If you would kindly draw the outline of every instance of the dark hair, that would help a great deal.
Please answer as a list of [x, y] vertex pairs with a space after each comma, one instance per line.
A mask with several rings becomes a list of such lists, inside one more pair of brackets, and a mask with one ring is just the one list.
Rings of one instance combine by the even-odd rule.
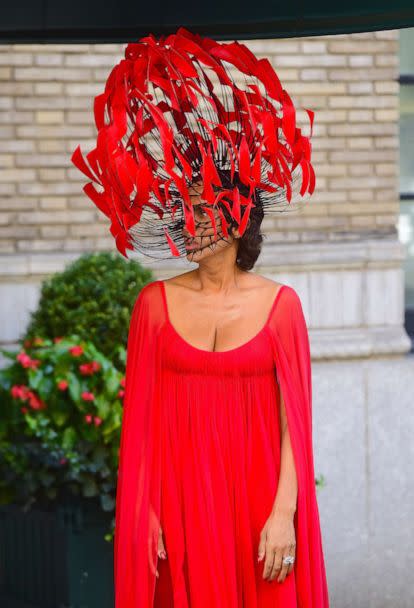
[[[263, 240], [263, 236], [260, 230], [261, 225], [264, 215], [264, 210], [260, 200], [260, 195], [256, 190], [256, 200], [253, 199], [255, 206], [251, 208], [248, 224], [242, 236], [238, 239], [238, 247], [236, 261], [237, 266], [242, 270], [248, 271], [253, 268], [260, 254]], [[232, 181], [230, 181], [229, 171], [219, 170], [220, 175], [224, 185], [227, 187], [232, 187], [236, 185], [243, 196], [247, 197], [249, 192], [249, 187], [241, 182], [236, 172]], [[229, 230], [231, 234], [238, 224], [230, 216], [227, 209], [223, 207], [223, 212], [226, 218], [230, 223]]]
[[263, 208], [258, 201], [258, 204], [250, 210], [249, 221], [246, 229], [242, 236], [238, 239], [238, 246], [236, 263], [239, 268], [246, 271], [251, 270], [254, 266], [260, 254], [263, 240], [263, 236], [260, 230], [261, 225], [264, 215]]
[[[256, 190], [256, 199], [253, 199], [255, 206], [251, 208], [249, 218], [246, 229], [241, 237], [237, 239], [238, 243], [236, 262], [237, 266], [242, 270], [251, 270], [255, 264], [260, 254], [262, 248], [263, 236], [260, 229], [264, 215], [263, 206], [258, 192]], [[231, 188], [237, 186], [241, 195], [248, 197], [250, 188], [241, 182], [236, 170], [232, 180], [229, 169], [218, 169], [222, 183], [225, 188]], [[237, 222], [229, 214], [227, 207], [222, 206], [222, 212], [229, 224], [230, 235], [237, 226]]]

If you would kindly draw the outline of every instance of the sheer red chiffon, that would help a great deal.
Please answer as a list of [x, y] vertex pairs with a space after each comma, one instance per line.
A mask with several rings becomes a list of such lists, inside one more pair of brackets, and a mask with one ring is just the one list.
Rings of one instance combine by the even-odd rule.
[[[116, 608], [328, 608], [329, 602], [315, 485], [313, 457], [311, 365], [308, 334], [300, 300], [294, 289], [284, 284], [276, 294], [266, 323], [258, 334], [237, 348], [220, 352], [209, 352], [190, 345], [177, 332], [170, 321], [163, 281], [156, 281], [141, 289], [133, 308], [128, 339], [126, 380], [118, 475], [114, 563]], [[294, 518], [297, 545], [294, 569], [282, 583], [263, 580], [263, 562], [257, 562], [260, 531], [270, 513], [277, 490], [280, 463], [279, 388], [283, 395], [298, 481], [297, 509]], [[168, 559], [158, 559], [157, 550], [160, 524]]]

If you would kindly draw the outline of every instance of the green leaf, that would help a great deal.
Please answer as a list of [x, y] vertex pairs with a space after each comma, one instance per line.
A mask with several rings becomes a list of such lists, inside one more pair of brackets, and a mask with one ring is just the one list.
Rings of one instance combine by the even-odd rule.
[[63, 449], [68, 450], [72, 449], [74, 446], [77, 440], [77, 434], [74, 428], [70, 427], [67, 427], [63, 433], [62, 438], [62, 445]]
[[53, 409], [49, 412], [53, 420], [57, 427], [61, 427], [65, 425], [67, 422], [70, 416], [70, 412], [67, 408], [66, 410], [62, 409], [59, 410]]
[[39, 387], [44, 375], [42, 368], [34, 370], [29, 368], [28, 372], [29, 386], [34, 390], [38, 390]]
[[68, 384], [68, 388], [70, 396], [76, 404], [80, 402], [81, 396], [81, 386], [80, 382], [75, 374], [70, 371], [67, 375]]
[[13, 360], [15, 360], [17, 355], [19, 351], [14, 351], [14, 352], [3, 349], [0, 349], [0, 351], [4, 357], [9, 358]]
[[116, 396], [120, 387], [120, 383], [121, 376], [119, 372], [115, 368], [111, 368], [105, 376], [105, 384], [106, 392], [109, 398], [114, 399]]
[[104, 420], [106, 419], [110, 412], [111, 405], [107, 398], [102, 395], [98, 395], [100, 396], [96, 397], [95, 402], [97, 409], [99, 417], [100, 417]]

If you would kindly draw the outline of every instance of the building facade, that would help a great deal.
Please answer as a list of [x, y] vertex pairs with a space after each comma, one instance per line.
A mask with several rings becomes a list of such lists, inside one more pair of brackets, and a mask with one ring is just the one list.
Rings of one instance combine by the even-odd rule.
[[[317, 189], [308, 203], [295, 213], [268, 215], [262, 225], [266, 235], [263, 251], [254, 270], [295, 288], [300, 296], [309, 328], [313, 365], [313, 415], [316, 476], [324, 475], [326, 485], [318, 493], [332, 605], [336, 608], [405, 608], [414, 603], [414, 592], [409, 584], [414, 558], [406, 533], [412, 528], [413, 482], [410, 468], [414, 366], [410, 340], [405, 327], [409, 231], [401, 235], [400, 192], [400, 31], [388, 31], [276, 40], [243, 41], [259, 56], [268, 56], [298, 109], [298, 120], [308, 126], [306, 107], [315, 111], [312, 147]], [[5, 349], [15, 347], [38, 300], [40, 281], [86, 251], [115, 250], [107, 220], [81, 191], [85, 181], [69, 159], [79, 143], [84, 153], [95, 146], [96, 131], [93, 119], [93, 97], [101, 93], [111, 67], [123, 57], [123, 45], [12, 45], [0, 46], [0, 287], [1, 317], [0, 342]], [[180, 259], [158, 264], [131, 255], [153, 269], [156, 278], [166, 278], [196, 266]]]

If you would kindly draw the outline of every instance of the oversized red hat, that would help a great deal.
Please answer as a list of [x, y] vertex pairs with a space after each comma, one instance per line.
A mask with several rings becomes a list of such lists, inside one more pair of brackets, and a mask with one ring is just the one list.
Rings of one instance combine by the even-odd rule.
[[152, 257], [180, 256], [186, 252], [182, 230], [184, 226], [192, 236], [196, 232], [189, 187], [193, 182], [202, 180], [202, 197], [216, 233], [217, 210], [220, 221], [220, 233], [226, 237], [230, 226], [238, 226], [241, 236], [245, 231], [252, 207], [262, 205], [265, 211], [275, 210], [283, 203], [289, 204], [296, 195], [312, 194], [315, 187], [315, 176], [311, 161], [311, 146], [314, 112], [306, 108], [310, 121], [310, 134], [307, 138], [296, 125], [296, 108], [268, 59], [257, 59], [247, 47], [239, 42], [223, 43], [192, 33], [181, 26], [176, 33], [158, 38], [152, 34], [126, 46], [125, 57], [112, 69], [103, 92], [94, 99], [94, 116], [98, 132], [96, 147], [84, 157], [78, 145], [70, 159], [91, 181], [82, 189], [111, 221], [110, 231], [115, 238], [118, 250], [126, 257], [126, 249], [136, 250]]

